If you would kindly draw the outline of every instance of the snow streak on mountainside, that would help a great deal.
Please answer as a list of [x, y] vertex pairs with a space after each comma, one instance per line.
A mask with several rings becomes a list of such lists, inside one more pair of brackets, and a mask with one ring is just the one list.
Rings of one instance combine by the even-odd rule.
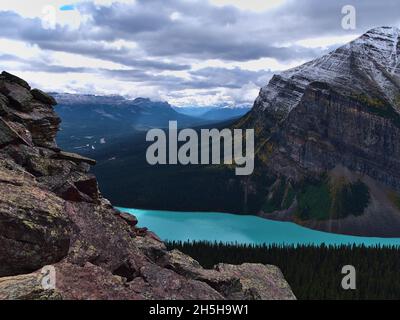
[[286, 116], [297, 104], [301, 99], [307, 86], [314, 81], [324, 82], [340, 91], [352, 94], [366, 94], [370, 97], [378, 97], [387, 101], [398, 111], [400, 107], [397, 94], [400, 87], [400, 80], [399, 55], [400, 51], [399, 40], [400, 31], [396, 28], [388, 27], [380, 27], [371, 30], [355, 40], [322, 57], [274, 76], [268, 85], [262, 89], [255, 105], [256, 109], [267, 110], [280, 117]]

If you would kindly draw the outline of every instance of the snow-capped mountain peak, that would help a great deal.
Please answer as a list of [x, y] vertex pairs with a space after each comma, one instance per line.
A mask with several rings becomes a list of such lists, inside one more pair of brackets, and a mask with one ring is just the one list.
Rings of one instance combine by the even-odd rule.
[[285, 117], [298, 103], [301, 99], [307, 86], [312, 82], [317, 81], [327, 83], [333, 88], [350, 95], [360, 94], [384, 100], [392, 105], [396, 110], [400, 110], [398, 103], [398, 95], [400, 87], [400, 47], [399, 43], [400, 29], [393, 27], [379, 27], [370, 30], [355, 40], [321, 57], [297, 67], [283, 72], [273, 77], [267, 86], [263, 87], [254, 107], [260, 110], [271, 112], [279, 117]]

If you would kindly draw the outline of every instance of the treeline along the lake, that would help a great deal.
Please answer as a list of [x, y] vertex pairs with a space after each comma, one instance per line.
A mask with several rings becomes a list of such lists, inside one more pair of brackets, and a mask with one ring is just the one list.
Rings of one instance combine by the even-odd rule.
[[[400, 247], [333, 246], [327, 246], [323, 245], [319, 247], [310, 245], [292, 246], [266, 245], [252, 245], [230, 244], [203, 242], [167, 242], [168, 249], [177, 249], [191, 256], [207, 268], [212, 268], [215, 264], [222, 263], [240, 264], [247, 262], [269, 264], [279, 266], [298, 299], [400, 299]], [[344, 265], [353, 265], [356, 269], [356, 290], [344, 290], [341, 285], [342, 277], [341, 270]]]

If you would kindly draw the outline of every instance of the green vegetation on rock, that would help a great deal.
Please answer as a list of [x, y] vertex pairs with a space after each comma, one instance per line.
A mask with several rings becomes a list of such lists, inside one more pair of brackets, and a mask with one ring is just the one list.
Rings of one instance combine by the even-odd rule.
[[391, 192], [388, 196], [392, 203], [400, 210], [400, 196], [399, 194], [395, 192]]
[[333, 179], [325, 175], [317, 179], [308, 179], [301, 182], [294, 186], [285, 180], [279, 179], [269, 188], [268, 195], [262, 206], [263, 211], [269, 213], [286, 210], [291, 207], [296, 199], [297, 203], [295, 214], [300, 220], [316, 220], [341, 219], [351, 215], [356, 216], [362, 215], [369, 204], [370, 200], [369, 188], [361, 181], [349, 182], [344, 179]]
[[362, 215], [369, 203], [370, 199], [369, 189], [361, 180], [351, 183], [341, 180], [335, 182], [326, 177], [318, 181], [310, 181], [303, 183], [298, 194], [298, 198], [297, 216], [302, 220], [307, 220], [314, 219], [318, 220], [335, 219], [341, 219], [351, 215], [356, 216]]
[[312, 181], [306, 182], [300, 186], [300, 190], [297, 197], [298, 201], [297, 213], [298, 217], [302, 220], [306, 220], [313, 219], [322, 220], [329, 219], [329, 214], [331, 207], [332, 200], [330, 194], [329, 187], [325, 179], [322, 181]]
[[365, 95], [357, 95], [353, 97], [358, 101], [362, 103], [367, 106], [367, 110], [371, 113], [378, 115], [384, 118], [389, 119], [393, 122], [394, 125], [400, 128], [400, 116], [396, 110], [389, 104], [381, 99], [369, 97]]
[[359, 180], [350, 184], [345, 184], [341, 186], [336, 194], [334, 194], [333, 199], [334, 199], [331, 210], [332, 213], [331, 218], [343, 218], [349, 215], [357, 216], [362, 215], [365, 209], [368, 205], [370, 200], [370, 196], [368, 187], [362, 182]]
[[267, 199], [264, 203], [262, 209], [265, 212], [272, 212], [280, 210], [288, 210], [293, 203], [296, 194], [291, 184], [282, 179], [280, 179], [273, 185], [270, 191], [269, 195]]

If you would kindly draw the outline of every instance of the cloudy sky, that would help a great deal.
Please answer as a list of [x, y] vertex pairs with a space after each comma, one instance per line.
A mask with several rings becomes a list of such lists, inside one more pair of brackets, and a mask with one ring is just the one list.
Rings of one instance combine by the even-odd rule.
[[[309, 0], [31, 0], [0, 0], [0, 63], [1, 69], [17, 74], [37, 87], [49, 91], [107, 94], [120, 94], [132, 97], [140, 96], [160, 100], [166, 100], [177, 106], [225, 104], [237, 105], [252, 104], [261, 86], [265, 85], [273, 74], [319, 56], [355, 38], [370, 28], [377, 26], [400, 26], [400, 0], [345, 0], [331, 1]], [[356, 30], [346, 30], [342, 28], [342, 8], [346, 5], [353, 5], [356, 10]]]

